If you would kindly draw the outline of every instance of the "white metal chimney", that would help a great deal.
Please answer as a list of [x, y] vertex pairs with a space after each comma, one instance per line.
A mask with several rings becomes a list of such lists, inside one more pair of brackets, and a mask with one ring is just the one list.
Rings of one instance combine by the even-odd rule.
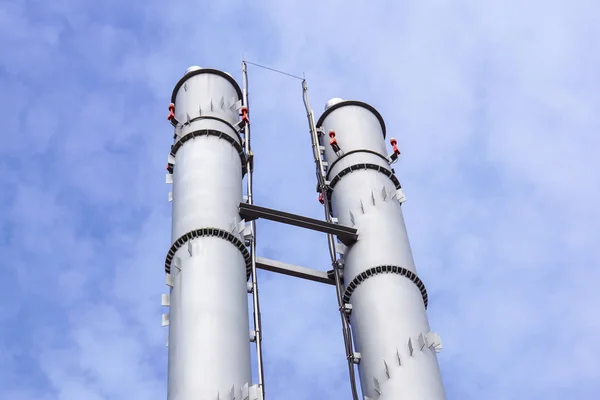
[[165, 263], [170, 294], [163, 296], [163, 306], [170, 306], [170, 313], [163, 316], [163, 325], [169, 325], [168, 352], [168, 400], [256, 399], [250, 395], [251, 371], [247, 280], [250, 272], [250, 257], [244, 242], [243, 227], [238, 209], [242, 197], [242, 178], [246, 171], [246, 159], [238, 126], [242, 95], [240, 87], [230, 75], [217, 70], [191, 67], [176, 85], [172, 95], [169, 119], [175, 129], [174, 143], [169, 154], [167, 182], [173, 184], [173, 190], [169, 197], [172, 202], [172, 244]]
[[400, 205], [406, 200], [400, 185], [390, 165], [397, 157], [398, 151], [388, 157], [385, 144], [386, 128], [382, 117], [375, 109], [366, 103], [355, 101], [342, 101], [336, 98], [329, 101], [316, 126], [321, 132], [320, 143], [324, 148], [324, 159], [328, 166], [326, 171], [327, 193], [330, 209], [340, 225], [357, 228], [359, 240], [342, 251], [344, 292], [343, 300], [350, 313], [350, 325], [354, 338], [363, 397], [381, 400], [443, 400], [445, 396], [436, 354], [442, 348], [439, 336], [431, 331], [426, 314], [427, 294], [423, 283], [417, 275]]

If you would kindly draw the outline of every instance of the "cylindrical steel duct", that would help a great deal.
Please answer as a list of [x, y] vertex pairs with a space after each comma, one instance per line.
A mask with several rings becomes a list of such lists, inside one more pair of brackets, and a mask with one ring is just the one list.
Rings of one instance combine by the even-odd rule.
[[238, 207], [242, 199], [242, 179], [246, 169], [246, 159], [241, 138], [235, 125], [239, 120], [242, 93], [239, 86], [229, 74], [217, 70], [191, 67], [176, 85], [172, 95], [175, 135], [170, 157], [171, 177], [173, 185], [172, 200], [172, 243], [165, 265], [170, 292], [170, 303], [168, 351], [168, 400], [226, 399], [233, 392], [238, 399], [251, 383], [251, 372], [247, 284], [249, 257], [244, 241]]
[[372, 106], [361, 102], [331, 99], [316, 126], [321, 129], [320, 144], [325, 147], [324, 158], [328, 164], [327, 177], [332, 212], [340, 224], [357, 228], [359, 240], [344, 251], [344, 301], [351, 305], [350, 321], [356, 351], [360, 353], [359, 372], [363, 395], [369, 398], [383, 400], [415, 399], [440, 400], [445, 399], [436, 353], [441, 347], [439, 336], [431, 332], [426, 314], [427, 296], [424, 285], [417, 275], [402, 214], [401, 203], [404, 199], [400, 185], [390, 166], [385, 144], [386, 127], [381, 116]]

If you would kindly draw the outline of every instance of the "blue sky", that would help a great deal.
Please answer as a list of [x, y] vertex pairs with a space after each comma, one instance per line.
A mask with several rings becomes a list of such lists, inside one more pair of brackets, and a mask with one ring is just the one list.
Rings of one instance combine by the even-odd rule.
[[[403, 153], [395, 169], [407, 195], [404, 213], [419, 274], [429, 290], [431, 328], [440, 333], [444, 346], [439, 359], [449, 400], [600, 399], [599, 241], [600, 159], [599, 9], [594, 1], [424, 1], [370, 2], [265, 1], [175, 2], [147, 1], [0, 0], [0, 97], [2, 144], [0, 148], [0, 267], [0, 400], [166, 399], [166, 329], [160, 327], [160, 294], [165, 292], [163, 263], [170, 239], [170, 208], [164, 168], [173, 132], [165, 118], [172, 87], [190, 64], [227, 70], [241, 82], [240, 57], [297, 74], [306, 72], [314, 110], [318, 117], [327, 98], [338, 97], [367, 101], [380, 111]], [[267, 273], [260, 275], [267, 394], [270, 399], [350, 399], [350, 394], [333, 289]], [[323, 215], [315, 190], [314, 167], [298, 81], [250, 66], [250, 89], [256, 171], [255, 195], [257, 204], [319, 218]], [[258, 226], [259, 255], [313, 268], [329, 269], [325, 236], [263, 221]]]

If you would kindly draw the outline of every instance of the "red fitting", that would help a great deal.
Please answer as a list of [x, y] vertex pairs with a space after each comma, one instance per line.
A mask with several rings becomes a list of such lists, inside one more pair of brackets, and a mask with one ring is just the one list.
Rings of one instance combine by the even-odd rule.
[[390, 141], [391, 146], [392, 144], [394, 154], [399, 155], [400, 153], [399, 149], [397, 147], [397, 142], [395, 138], [391, 138]]
[[241, 109], [241, 113], [242, 121], [249, 125], [248, 110], [246, 106], [243, 106]]
[[339, 152], [340, 150], [339, 146], [335, 137], [335, 133], [332, 129], [329, 133], [329, 137], [331, 138], [329, 143], [335, 153]]
[[175, 117], [175, 105], [172, 103], [171, 103], [168, 108], [169, 110], [169, 114], [167, 118], [167, 120], [172, 121]]
[[323, 194], [321, 193], [320, 192], [318, 199], [321, 204], [324, 204]]

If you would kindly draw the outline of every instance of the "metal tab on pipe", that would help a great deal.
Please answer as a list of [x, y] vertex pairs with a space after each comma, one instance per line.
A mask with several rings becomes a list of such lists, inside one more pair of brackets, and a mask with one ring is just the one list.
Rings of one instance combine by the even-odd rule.
[[174, 279], [172, 275], [168, 273], [166, 274], [165, 275], [165, 281], [166, 285], [170, 287], [174, 287]]
[[375, 378], [373, 378], [373, 386], [375, 391], [379, 396], [381, 393], [381, 389], [379, 383], [379, 381]]
[[402, 204], [403, 203], [406, 201], [406, 197], [402, 189], [398, 189], [395, 193], [394, 196], [395, 200], [396, 198], [398, 202]]

